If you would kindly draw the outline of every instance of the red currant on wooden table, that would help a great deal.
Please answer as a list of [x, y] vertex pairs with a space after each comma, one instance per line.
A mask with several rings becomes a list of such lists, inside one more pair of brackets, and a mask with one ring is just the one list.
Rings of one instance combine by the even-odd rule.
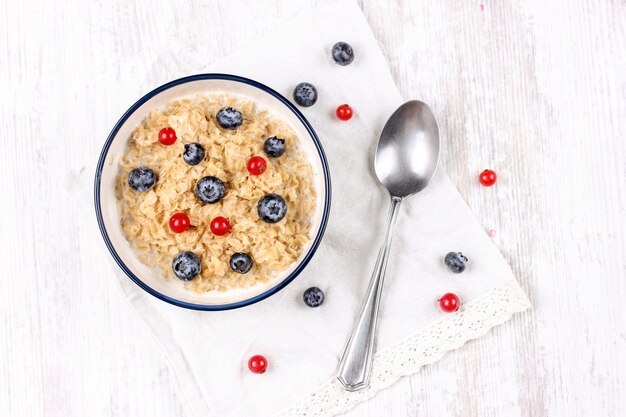
[[494, 185], [497, 179], [496, 173], [492, 170], [488, 169], [486, 169], [480, 173], [479, 178], [479, 182], [484, 186], [489, 187]]
[[174, 129], [170, 127], [165, 127], [159, 131], [159, 135], [158, 136], [159, 140], [162, 144], [167, 146], [171, 145], [176, 142], [177, 138], [176, 133]]
[[251, 175], [261, 175], [266, 169], [267, 164], [264, 158], [259, 156], [254, 156], [247, 162], [247, 169]]
[[336, 115], [340, 120], [345, 121], [351, 119], [353, 115], [353, 111], [351, 107], [347, 104], [343, 104], [343, 105], [338, 106], [336, 110]]
[[460, 306], [460, 301], [459, 297], [455, 294], [451, 293], [446, 293], [438, 300], [440, 308], [445, 312], [453, 312], [458, 310]]
[[190, 220], [188, 216], [184, 213], [176, 213], [172, 215], [169, 221], [169, 226], [171, 230], [175, 233], [181, 233], [187, 230], [190, 226]]
[[265, 372], [267, 368], [268, 364], [266, 358], [261, 355], [254, 355], [249, 359], [248, 363], [248, 367], [250, 371], [257, 374], [261, 374]]
[[230, 230], [231, 226], [227, 219], [221, 216], [217, 216], [211, 221], [210, 228], [213, 234], [220, 236], [226, 235]]

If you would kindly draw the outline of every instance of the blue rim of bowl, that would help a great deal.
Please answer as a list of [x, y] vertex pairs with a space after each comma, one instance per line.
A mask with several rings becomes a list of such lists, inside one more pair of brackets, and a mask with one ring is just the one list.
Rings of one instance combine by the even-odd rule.
[[[310, 124], [299, 110], [281, 94], [266, 85], [247, 78], [230, 74], [208, 73], [184, 77], [167, 83], [153, 90], [142, 97], [127, 110], [116, 124], [109, 135], [103, 148], [97, 165], [94, 186], [94, 197], [96, 216], [101, 233], [108, 249], [117, 264], [128, 277], [145, 291], [159, 299], [177, 306], [189, 309], [207, 311], [214, 311], [234, 309], [250, 305], [265, 299], [281, 290], [298, 276], [304, 269], [315, 253], [323, 237], [329, 217], [331, 198], [331, 187], [329, 167], [324, 151], [317, 135]], [[248, 299], [232, 303], [217, 305], [210, 305], [198, 304], [181, 301], [158, 292], [146, 284], [129, 269], [121, 259], [114, 247], [108, 235], [103, 219], [100, 201], [100, 190], [102, 170], [111, 144], [121, 127], [134, 112], [147, 101], [158, 94], [168, 89], [181, 84], [205, 79], [214, 79], [238, 82], [255, 87], [271, 95], [287, 107], [300, 121], [313, 141], [321, 160], [324, 177], [325, 187], [324, 205], [320, 227], [316, 236], [308, 251], [298, 266], [289, 275], [276, 285], [264, 292]]]

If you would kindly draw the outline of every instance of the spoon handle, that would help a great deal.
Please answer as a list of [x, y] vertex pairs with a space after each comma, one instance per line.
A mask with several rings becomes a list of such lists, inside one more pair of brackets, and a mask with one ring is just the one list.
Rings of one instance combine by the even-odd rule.
[[368, 386], [370, 378], [378, 313], [388, 257], [390, 250], [395, 222], [402, 199], [398, 197], [392, 197], [389, 211], [384, 239], [380, 249], [376, 263], [358, 319], [355, 324], [340, 361], [337, 377], [345, 390], [350, 391], [356, 391]]

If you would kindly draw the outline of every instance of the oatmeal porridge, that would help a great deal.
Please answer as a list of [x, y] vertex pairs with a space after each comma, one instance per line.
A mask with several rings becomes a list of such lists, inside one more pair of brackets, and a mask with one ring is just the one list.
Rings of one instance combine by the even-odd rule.
[[122, 231], [144, 263], [157, 269], [167, 279], [181, 279], [194, 292], [201, 293], [212, 290], [224, 291], [267, 281], [292, 265], [298, 258], [310, 239], [311, 218], [315, 209], [315, 193], [312, 169], [294, 131], [282, 120], [263, 110], [257, 109], [254, 103], [237, 97], [224, 95], [199, 95], [194, 98], [172, 102], [166, 108], [152, 111], [133, 132], [116, 179], [116, 195], [120, 206]]

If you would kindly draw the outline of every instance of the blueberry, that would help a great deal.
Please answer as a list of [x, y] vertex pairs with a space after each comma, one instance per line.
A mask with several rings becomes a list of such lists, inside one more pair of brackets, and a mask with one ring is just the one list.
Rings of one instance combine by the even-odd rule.
[[246, 253], [239, 252], [232, 255], [230, 259], [229, 264], [232, 270], [236, 272], [241, 274], [245, 274], [250, 271], [253, 265], [253, 261], [251, 257]]
[[332, 55], [335, 62], [339, 65], [344, 66], [348, 65], [353, 62], [354, 58], [354, 52], [352, 48], [348, 43], [344, 42], [337, 42], [332, 48]]
[[200, 179], [196, 184], [195, 193], [198, 198], [205, 203], [211, 204], [219, 202], [223, 197], [225, 193], [225, 187], [223, 182], [219, 178], [212, 176], [207, 176]]
[[229, 129], [235, 129], [240, 126], [243, 122], [243, 118], [242, 113], [238, 110], [232, 107], [224, 107], [217, 112], [216, 117], [218, 123], [222, 128]]
[[273, 157], [280, 157], [284, 153], [285, 149], [285, 140], [274, 136], [267, 139], [264, 143], [264, 151], [268, 156]]
[[259, 200], [257, 208], [260, 219], [268, 223], [276, 223], [283, 219], [287, 212], [287, 205], [284, 199], [280, 196], [276, 194], [267, 194]]
[[197, 255], [192, 252], [188, 251], [183, 251], [176, 256], [172, 262], [172, 268], [176, 276], [180, 279], [184, 281], [190, 281], [200, 274], [201, 270], [200, 260]]
[[466, 263], [468, 262], [468, 258], [464, 256], [461, 252], [449, 252], [445, 257], [445, 263], [448, 268], [454, 273], [460, 273], [464, 271], [466, 267]]
[[310, 307], [318, 307], [323, 304], [325, 298], [325, 294], [320, 288], [316, 287], [312, 287], [308, 289], [303, 293], [303, 299], [306, 305]]
[[197, 165], [204, 160], [205, 154], [205, 149], [201, 144], [197, 143], [193, 143], [189, 144], [185, 144], [184, 147], [185, 149], [183, 155], [184, 160], [187, 164], [192, 166]]
[[147, 191], [152, 188], [156, 184], [157, 180], [157, 176], [153, 170], [147, 167], [139, 167], [130, 171], [128, 178], [128, 183], [131, 188], [136, 191], [143, 192]]
[[293, 95], [295, 102], [301, 106], [305, 107], [309, 107], [313, 105], [317, 100], [317, 91], [315, 87], [311, 84], [306, 82], [302, 82], [295, 87]]

